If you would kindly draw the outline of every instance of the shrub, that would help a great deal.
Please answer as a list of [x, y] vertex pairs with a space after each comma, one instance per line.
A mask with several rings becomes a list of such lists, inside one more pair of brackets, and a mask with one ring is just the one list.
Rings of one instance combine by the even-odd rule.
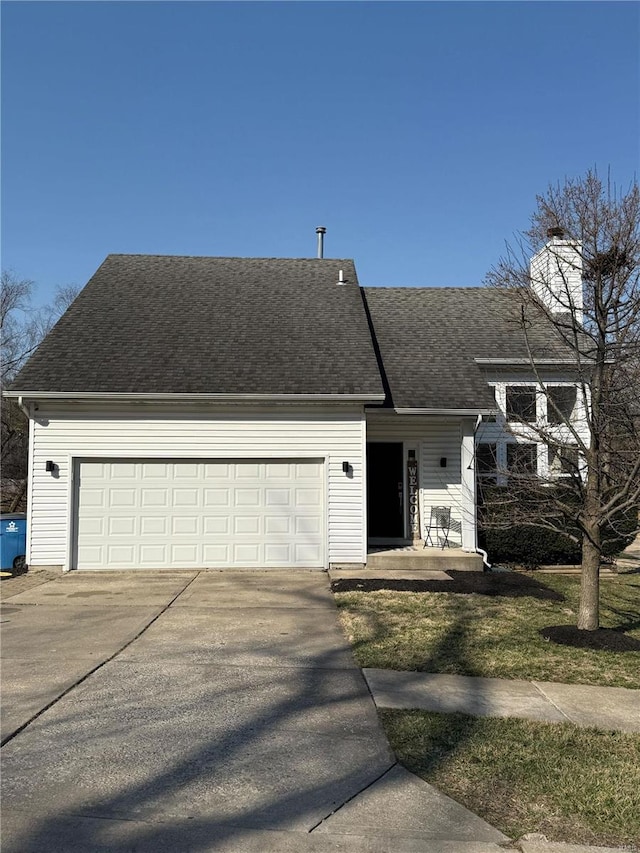
[[[500, 487], [483, 488], [478, 520], [479, 527], [478, 536], [480, 547], [487, 551], [491, 562], [515, 563], [529, 567], [544, 565], [573, 565], [581, 563], [581, 535], [576, 525], [569, 519], [557, 519], [566, 533], [556, 532], [519, 521], [528, 518], [534, 520], [541, 510], [548, 515], [550, 502], [540, 503], [540, 494], [533, 494], [529, 500], [521, 496], [517, 509], [514, 503], [505, 500], [506, 492]], [[625, 513], [620, 513], [613, 523], [606, 526], [602, 533], [603, 557], [612, 558], [632, 542], [638, 527], [638, 511], [634, 509]], [[569, 537], [573, 534], [579, 541], [575, 542]], [[513, 518], [519, 519], [513, 524]]]
[[522, 525], [518, 525], [505, 529], [480, 527], [478, 536], [480, 547], [486, 550], [492, 563], [515, 563], [530, 567], [548, 564], [548, 565], [579, 564], [581, 560], [581, 546], [563, 535], [549, 530]]

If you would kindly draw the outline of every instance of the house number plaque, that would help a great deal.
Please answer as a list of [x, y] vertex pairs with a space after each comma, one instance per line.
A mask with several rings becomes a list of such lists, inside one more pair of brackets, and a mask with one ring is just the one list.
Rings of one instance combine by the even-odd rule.
[[417, 543], [421, 541], [419, 501], [418, 466], [418, 462], [416, 458], [409, 458], [407, 470], [408, 498], [410, 535], [413, 543]]

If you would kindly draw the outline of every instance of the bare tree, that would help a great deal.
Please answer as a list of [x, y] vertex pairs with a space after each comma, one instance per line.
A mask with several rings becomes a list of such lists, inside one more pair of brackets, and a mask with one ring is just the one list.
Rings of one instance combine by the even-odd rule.
[[[58, 287], [51, 303], [35, 309], [32, 303], [34, 283], [27, 279], [22, 279], [10, 271], [3, 271], [1, 275], [0, 304], [0, 390], [6, 388], [26, 360], [34, 351], [60, 316], [77, 296], [78, 288], [71, 286]], [[26, 481], [27, 471], [28, 422], [14, 399], [2, 399], [1, 425], [1, 459], [3, 479]], [[23, 489], [17, 488], [11, 496], [7, 508], [13, 511], [21, 500]]]
[[[507, 427], [522, 444], [527, 438], [547, 450], [542, 464], [523, 457], [504, 473], [506, 485], [500, 500], [518, 523], [547, 528], [580, 542], [582, 557], [578, 629], [594, 630], [599, 627], [599, 570], [606, 538], [624, 518], [637, 520], [640, 494], [640, 190], [636, 180], [624, 191], [590, 171], [584, 177], [551, 187], [538, 199], [531, 226], [488, 274], [487, 284], [516, 289], [520, 302], [519, 323], [526, 343], [528, 367], [535, 377], [536, 415], [524, 411], [525, 399], [507, 417]], [[565, 373], [574, 379], [575, 394], [549, 383], [551, 361], [565, 362]], [[552, 352], [542, 353], [535, 332], [542, 327], [553, 329], [559, 346]]]

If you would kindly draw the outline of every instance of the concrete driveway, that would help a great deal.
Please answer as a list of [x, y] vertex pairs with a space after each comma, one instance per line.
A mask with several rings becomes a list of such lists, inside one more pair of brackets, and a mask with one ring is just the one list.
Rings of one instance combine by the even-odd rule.
[[496, 853], [505, 836], [397, 765], [379, 725], [373, 701], [340, 630], [326, 574], [321, 572], [233, 572], [72, 574], [6, 598], [2, 606], [3, 708], [2, 735], [2, 853], [165, 851], [411, 851]]

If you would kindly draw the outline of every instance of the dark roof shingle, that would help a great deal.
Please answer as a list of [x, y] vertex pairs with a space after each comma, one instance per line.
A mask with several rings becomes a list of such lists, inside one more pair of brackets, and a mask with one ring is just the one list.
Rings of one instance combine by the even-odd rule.
[[[527, 351], [521, 324], [521, 298], [516, 291], [481, 288], [364, 288], [393, 404], [397, 408], [456, 409], [495, 408], [495, 400], [487, 381], [486, 370], [475, 362], [476, 358], [527, 359]], [[535, 355], [545, 357], [568, 357], [559, 337], [549, 324], [531, 323], [528, 334]]]
[[[384, 393], [353, 261], [329, 259], [276, 259], [109, 255], [12, 384], [13, 389], [69, 392], [280, 394], [354, 394], [373, 397]], [[345, 286], [337, 285], [339, 271], [344, 270]]]

